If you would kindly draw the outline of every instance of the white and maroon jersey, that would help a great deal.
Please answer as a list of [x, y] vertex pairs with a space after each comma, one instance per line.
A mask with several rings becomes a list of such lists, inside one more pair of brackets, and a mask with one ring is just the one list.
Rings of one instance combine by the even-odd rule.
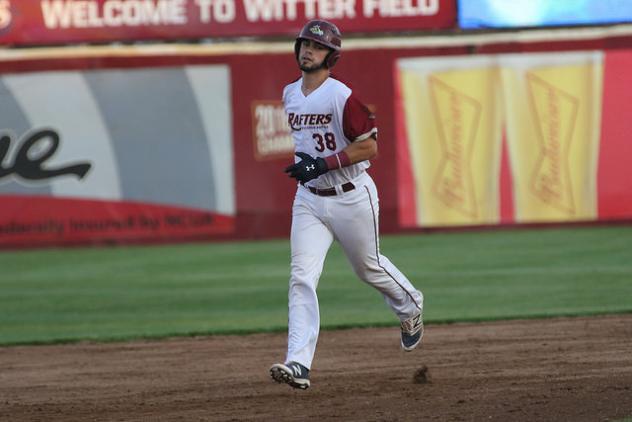
[[[303, 152], [315, 157], [325, 157], [338, 153], [347, 147], [350, 143], [362, 141], [377, 133], [374, 117], [367, 107], [363, 104], [353, 95], [352, 90], [339, 80], [329, 77], [317, 89], [306, 96], [301, 92], [302, 78], [286, 86], [283, 92], [283, 101], [294, 142], [296, 152]], [[369, 167], [371, 163], [367, 160], [343, 168], [332, 170], [309, 182], [305, 185], [321, 189], [343, 184], [357, 177]], [[294, 158], [299, 161], [298, 157]]]

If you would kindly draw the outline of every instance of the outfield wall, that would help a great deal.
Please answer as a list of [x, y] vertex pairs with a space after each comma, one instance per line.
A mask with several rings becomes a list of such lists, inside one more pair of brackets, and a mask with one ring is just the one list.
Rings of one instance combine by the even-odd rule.
[[[173, 241], [201, 239], [285, 237], [289, 232], [291, 204], [295, 187], [282, 170], [293, 158], [291, 141], [280, 100], [282, 86], [298, 77], [290, 43], [57, 48], [0, 51], [0, 246]], [[632, 178], [628, 169], [631, 147], [632, 120], [627, 117], [627, 103], [632, 85], [632, 32], [626, 26], [599, 30], [545, 31], [460, 37], [358, 40], [346, 42], [344, 53], [334, 73], [347, 82], [376, 113], [379, 127], [379, 156], [369, 169], [380, 189], [383, 232], [431, 227], [616, 220], [632, 219]]]

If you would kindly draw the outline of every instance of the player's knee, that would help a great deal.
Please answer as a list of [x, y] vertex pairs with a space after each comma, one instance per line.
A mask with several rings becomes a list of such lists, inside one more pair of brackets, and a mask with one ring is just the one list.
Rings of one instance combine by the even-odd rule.
[[317, 284], [318, 280], [320, 276], [320, 272], [310, 271], [304, 267], [300, 266], [294, 266], [293, 264], [290, 279], [290, 290], [313, 290]]
[[379, 265], [373, 264], [366, 264], [364, 265], [353, 267], [356, 274], [361, 280], [369, 282], [375, 278], [379, 276], [385, 272]]
[[314, 284], [311, 280], [306, 277], [300, 277], [293, 275], [290, 279], [290, 289], [298, 289], [306, 287], [308, 287], [313, 284]]

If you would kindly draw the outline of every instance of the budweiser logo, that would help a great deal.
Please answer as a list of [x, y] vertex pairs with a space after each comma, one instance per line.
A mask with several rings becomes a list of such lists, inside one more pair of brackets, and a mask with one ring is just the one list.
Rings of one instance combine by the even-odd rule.
[[444, 205], [470, 217], [477, 217], [478, 213], [473, 178], [471, 171], [471, 160], [475, 137], [481, 118], [481, 104], [474, 99], [462, 93], [435, 77], [430, 77], [429, 81], [433, 107], [437, 116], [437, 123], [442, 152], [441, 159], [436, 175], [433, 181], [433, 192]]
[[578, 99], [535, 75], [528, 73], [527, 78], [531, 101], [536, 121], [540, 146], [539, 155], [531, 176], [530, 190], [540, 200], [556, 208], [572, 215], [576, 211], [573, 199], [572, 188], [568, 158], [572, 137], [576, 122], [579, 103]]
[[286, 115], [281, 101], [255, 101], [252, 105], [252, 119], [255, 156], [258, 160], [262, 160], [288, 156], [292, 155], [294, 148], [292, 137], [286, 121]]

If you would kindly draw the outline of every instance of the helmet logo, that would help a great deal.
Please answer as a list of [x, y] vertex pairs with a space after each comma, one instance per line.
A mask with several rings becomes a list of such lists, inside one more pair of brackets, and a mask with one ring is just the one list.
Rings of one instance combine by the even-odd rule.
[[316, 35], [323, 36], [324, 34], [324, 33], [321, 29], [319, 25], [315, 25], [310, 28], [310, 32], [311, 32]]

